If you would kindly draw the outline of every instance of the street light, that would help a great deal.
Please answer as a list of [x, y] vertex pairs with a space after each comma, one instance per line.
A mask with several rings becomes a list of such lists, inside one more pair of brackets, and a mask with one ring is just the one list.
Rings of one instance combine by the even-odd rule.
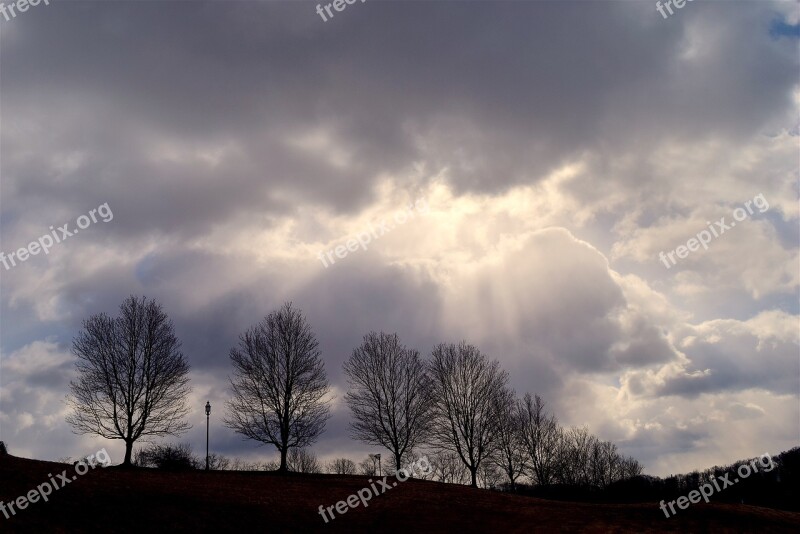
[[205, 408], [205, 412], [207, 416], [207, 429], [206, 452], [206, 470], [209, 471], [209, 420], [211, 411], [211, 407], [210, 402], [207, 401]]

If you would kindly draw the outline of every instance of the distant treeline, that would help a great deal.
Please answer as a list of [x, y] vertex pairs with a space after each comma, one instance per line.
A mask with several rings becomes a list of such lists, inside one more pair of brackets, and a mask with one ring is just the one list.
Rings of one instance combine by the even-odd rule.
[[713, 503], [739, 503], [792, 511], [800, 511], [800, 446], [771, 457], [776, 466], [769, 471], [762, 469], [760, 464], [757, 472], [752, 472], [744, 479], [737, 474], [740, 467], [751, 464], [753, 459], [741, 460], [726, 466], [715, 466], [701, 472], [695, 471], [685, 474], [671, 475], [665, 478], [646, 475], [640, 475], [612, 483], [605, 488], [590, 486], [560, 484], [536, 486], [518, 484], [516, 493], [542, 498], [575, 501], [626, 503], [655, 502], [674, 500], [711, 481], [712, 476], [717, 479], [728, 474], [730, 481], [739, 480], [721, 491], [715, 492], [711, 498]]

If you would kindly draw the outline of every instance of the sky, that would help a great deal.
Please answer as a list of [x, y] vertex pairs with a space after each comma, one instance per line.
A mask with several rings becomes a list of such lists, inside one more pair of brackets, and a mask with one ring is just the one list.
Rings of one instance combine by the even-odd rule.
[[76, 375], [71, 345], [85, 318], [102, 311], [113, 315], [131, 293], [157, 299], [169, 314], [191, 369], [190, 432], [167, 442], [186, 442], [204, 454], [206, 400], [212, 402], [210, 450], [250, 460], [274, 460], [276, 449], [245, 440], [222, 424], [229, 392], [230, 352], [242, 332], [289, 300], [304, 312], [317, 337], [332, 389], [331, 419], [312, 451], [323, 460], [344, 456], [358, 461], [379, 449], [350, 439], [342, 364], [370, 330], [392, 332], [427, 358], [436, 343], [466, 340], [503, 365], [517, 394], [540, 394], [563, 426], [582, 426], [642, 462], [647, 474], [665, 476], [800, 446], [800, 160], [800, 57], [798, 53], [800, 9], [797, 2], [696, 0], [664, 18], [651, 1], [357, 1], [326, 20], [306, 1], [51, 1], [0, 21], [0, 249], [6, 257], [33, 242], [40, 244], [0, 269], [0, 437], [16, 455], [41, 459], [80, 457], [105, 446], [116, 463], [123, 459], [122, 443], [73, 434], [66, 423], [68, 383]]

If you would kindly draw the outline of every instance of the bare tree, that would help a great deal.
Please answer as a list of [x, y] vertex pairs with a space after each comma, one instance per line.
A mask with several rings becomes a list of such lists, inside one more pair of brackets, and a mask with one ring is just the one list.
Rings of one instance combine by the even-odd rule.
[[539, 396], [532, 397], [528, 392], [522, 401], [518, 403], [517, 410], [520, 426], [520, 431], [519, 435], [525, 448], [527, 468], [531, 479], [537, 484], [544, 485], [553, 484], [557, 469], [557, 448], [561, 439], [561, 433], [556, 418], [545, 411], [545, 404]]
[[359, 464], [359, 468], [360, 474], [368, 476], [374, 476], [378, 475], [378, 464], [376, 459], [374, 455], [371, 454]]
[[309, 473], [313, 474], [322, 472], [321, 467], [315, 455], [306, 449], [302, 448], [293, 448], [288, 455], [287, 462], [289, 470], [294, 472], [303, 473]]
[[520, 435], [525, 447], [526, 456], [526, 468], [533, 482], [540, 485], [556, 483], [589, 487], [604, 488], [615, 481], [641, 474], [642, 466], [634, 458], [623, 457], [618, 453], [616, 445], [608, 441], [603, 441], [591, 434], [586, 427], [563, 429], [558, 426], [556, 418], [545, 410], [545, 404], [539, 396], [532, 397], [526, 393], [523, 401], [519, 402], [517, 408], [521, 424]]
[[231, 350], [230, 355], [236, 375], [231, 380], [233, 397], [228, 402], [228, 414], [224, 421], [226, 425], [247, 438], [276, 446], [280, 454], [280, 472], [287, 472], [287, 455], [290, 449], [306, 447], [314, 442], [323, 431], [329, 415], [329, 408], [325, 399], [329, 391], [329, 386], [315, 336], [302, 313], [287, 302], [280, 310], [271, 313], [260, 323], [246, 331], [240, 338], [239, 346]]
[[344, 475], [354, 475], [357, 473], [357, 469], [356, 465], [352, 460], [344, 458], [339, 458], [334, 460], [329, 464], [328, 469], [329, 473]]
[[215, 453], [209, 453], [209, 469], [211, 470], [222, 471], [229, 470], [231, 463], [229, 459], [223, 455]]
[[606, 441], [595, 440], [593, 446], [590, 457], [590, 470], [592, 478], [591, 484], [601, 488], [605, 488], [614, 482], [635, 476], [641, 474], [642, 468], [641, 464], [636, 460], [632, 458], [623, 456], [618, 453], [616, 445], [612, 442]]
[[480, 487], [487, 489], [496, 489], [502, 482], [505, 476], [501, 469], [497, 467], [497, 464], [492, 462], [483, 462], [478, 471], [477, 476]]
[[428, 425], [429, 399], [429, 379], [418, 351], [407, 348], [401, 344], [397, 335], [371, 332], [365, 336], [362, 344], [355, 349], [344, 365], [350, 388], [345, 397], [353, 416], [350, 426], [353, 437], [366, 443], [386, 447], [392, 454], [395, 469], [399, 470], [404, 456], [425, 439]]
[[525, 448], [522, 436], [522, 422], [513, 391], [504, 389], [501, 394], [497, 395], [494, 409], [497, 422], [497, 429], [496, 450], [490, 458], [491, 464], [502, 472], [509, 482], [513, 491], [516, 487], [516, 481], [523, 474], [525, 465]]
[[644, 467], [640, 462], [632, 457], [624, 456], [620, 458], [620, 464], [618, 480], [622, 480], [635, 477], [641, 475]]
[[452, 452], [442, 450], [433, 455], [430, 460], [433, 470], [433, 480], [440, 482], [466, 485], [470, 483], [470, 474], [457, 454]]
[[[434, 480], [434, 469], [428, 455], [418, 450], [410, 453], [406, 453], [403, 458], [402, 463], [405, 474], [416, 479], [423, 480]], [[396, 475], [400, 471], [388, 465], [385, 474], [392, 476]]]
[[555, 454], [558, 460], [554, 480], [564, 484], [603, 488], [616, 481], [639, 475], [643, 469], [640, 463], [633, 458], [621, 456], [613, 443], [599, 440], [596, 436], [590, 434], [585, 427], [569, 429], [560, 433], [561, 437], [555, 449]]
[[498, 426], [495, 410], [498, 397], [504, 394], [508, 378], [507, 372], [501, 370], [497, 361], [491, 361], [474, 346], [462, 342], [458, 344], [440, 344], [433, 349], [430, 365], [430, 375], [432, 379], [432, 399], [433, 419], [431, 444], [435, 447], [455, 452], [470, 472], [472, 486], [477, 487], [477, 473], [483, 461], [492, 454], [496, 446]]
[[67, 399], [72, 412], [66, 419], [77, 434], [95, 434], [108, 439], [122, 439], [125, 443], [125, 456], [123, 465], [130, 466], [133, 446], [139, 438], [182, 434], [191, 427], [185, 420], [188, 410], [185, 400], [189, 392], [189, 367], [180, 349], [181, 344], [175, 335], [173, 325], [160, 305], [154, 300], [129, 296], [120, 307], [120, 316], [112, 318], [103, 313], [92, 316], [83, 322], [83, 329], [73, 341], [72, 351], [77, 357], [78, 377], [70, 383], [71, 393]]
[[586, 427], [573, 427], [561, 432], [561, 438], [556, 448], [557, 466], [556, 479], [559, 483], [586, 487], [602, 485], [603, 477], [601, 473], [607, 461], [602, 455], [603, 443], [596, 437], [588, 432]]
[[571, 476], [572, 484], [576, 484], [580, 486], [591, 486], [591, 480], [590, 466], [591, 452], [598, 438], [590, 434], [587, 427], [571, 427], [565, 432], [566, 443], [569, 448], [569, 472]]

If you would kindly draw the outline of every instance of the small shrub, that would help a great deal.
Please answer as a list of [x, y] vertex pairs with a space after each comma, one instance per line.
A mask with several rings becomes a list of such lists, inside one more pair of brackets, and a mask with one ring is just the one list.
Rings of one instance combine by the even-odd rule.
[[[201, 461], [193, 455], [191, 448], [188, 444], [182, 444], [178, 445], [151, 445], [144, 449], [138, 450], [134, 464], [141, 467], [150, 467], [163, 470], [176, 471], [180, 471], [191, 470], [200, 468]], [[205, 460], [203, 460], [202, 467], [205, 467]]]
[[4, 442], [2, 441], [0, 441], [0, 456], [8, 454], [6, 446]]

